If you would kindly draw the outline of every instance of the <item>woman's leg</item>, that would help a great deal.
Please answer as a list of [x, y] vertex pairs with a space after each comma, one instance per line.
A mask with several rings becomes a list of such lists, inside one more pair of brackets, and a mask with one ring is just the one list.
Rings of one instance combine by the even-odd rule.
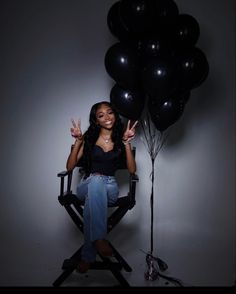
[[78, 199], [84, 202], [84, 213], [83, 217], [84, 227], [84, 243], [81, 254], [81, 258], [82, 260], [90, 263], [95, 261], [96, 255], [96, 250], [93, 244], [90, 239], [89, 235], [90, 227], [89, 229], [90, 224], [89, 219], [90, 218], [88, 208], [88, 200], [87, 202], [88, 196], [88, 186], [92, 176], [89, 176], [88, 178], [83, 181], [82, 182], [82, 183], [78, 185], [77, 190], [77, 195]]
[[[114, 177], [105, 176], [99, 175], [93, 175], [85, 180], [85, 183], [78, 187], [77, 191], [79, 199], [85, 201], [84, 210], [84, 233], [85, 241], [82, 252], [82, 259], [92, 263], [96, 257], [96, 251], [93, 242], [99, 240], [105, 240], [107, 233], [107, 209], [108, 205], [114, 204], [117, 199], [119, 193], [117, 184]], [[107, 250], [104, 251], [108, 252]]]
[[117, 200], [118, 199], [119, 191], [118, 185], [114, 176], [107, 176], [106, 178], [105, 176], [106, 185], [108, 200], [108, 206], [112, 206]]

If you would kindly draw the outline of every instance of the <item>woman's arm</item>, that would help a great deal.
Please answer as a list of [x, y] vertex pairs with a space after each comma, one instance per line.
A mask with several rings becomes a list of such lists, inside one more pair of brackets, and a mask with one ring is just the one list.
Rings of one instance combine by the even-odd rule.
[[131, 145], [128, 141], [128, 143], [124, 143], [125, 147], [126, 157], [126, 162], [128, 171], [133, 174], [134, 173], [136, 172], [136, 161], [135, 161]]
[[69, 156], [68, 157], [66, 165], [67, 170], [73, 170], [75, 167], [79, 159], [82, 157], [83, 153], [83, 148], [84, 144], [83, 143], [84, 141], [83, 136], [81, 130], [80, 124], [80, 120], [78, 120], [77, 125], [73, 119], [71, 119], [73, 127], [70, 129], [72, 137], [73, 137], [76, 139], [73, 147]]
[[83, 153], [83, 148], [84, 144], [83, 143], [83, 139], [76, 139], [76, 140], [70, 154], [69, 154], [66, 165], [67, 170], [73, 170], [75, 167], [80, 158], [82, 157]]
[[122, 141], [125, 146], [126, 158], [126, 162], [128, 170], [131, 173], [135, 173], [136, 171], [136, 163], [133, 154], [132, 148], [130, 142], [135, 136], [135, 128], [138, 122], [138, 121], [135, 122], [131, 128], [130, 125], [130, 121], [129, 119], [127, 126], [127, 127], [123, 135]]

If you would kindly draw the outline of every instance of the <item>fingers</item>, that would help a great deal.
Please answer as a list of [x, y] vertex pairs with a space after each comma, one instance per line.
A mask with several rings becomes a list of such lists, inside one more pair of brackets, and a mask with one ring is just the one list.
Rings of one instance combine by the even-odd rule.
[[138, 122], [138, 120], [134, 122], [133, 126], [130, 128], [130, 124], [131, 122], [129, 119], [127, 126], [126, 131], [130, 130], [134, 130], [134, 129], [136, 126]]
[[71, 119], [72, 124], [74, 128], [80, 128], [81, 120], [79, 119], [78, 118], [77, 125], [76, 124], [74, 120], [75, 119]]
[[74, 119], [71, 119], [72, 124], [75, 129], [77, 127], [75, 122]]
[[133, 131], [136, 126], [138, 122], [138, 120], [136, 121], [135, 122], [131, 128], [131, 131], [132, 129]]
[[78, 125], [77, 123], [78, 128], [80, 128], [81, 122], [80, 118], [79, 120], [78, 118]]
[[128, 120], [126, 131], [128, 131], [130, 127], [130, 120]]

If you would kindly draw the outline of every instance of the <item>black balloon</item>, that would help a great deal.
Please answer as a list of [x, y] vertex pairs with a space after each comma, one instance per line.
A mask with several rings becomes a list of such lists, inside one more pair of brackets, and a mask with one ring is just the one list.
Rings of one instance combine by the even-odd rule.
[[131, 90], [125, 89], [116, 84], [112, 89], [110, 95], [110, 100], [115, 109], [123, 116], [127, 118], [132, 120], [136, 120], [139, 119], [142, 113], [144, 106], [145, 102], [144, 95], [142, 95], [140, 91], [136, 90]]
[[167, 42], [162, 36], [153, 33], [145, 37], [140, 41], [139, 50], [141, 53], [142, 58], [148, 60], [149, 58], [158, 57], [163, 57], [168, 55], [170, 56], [171, 55], [171, 51], [169, 47], [168, 46]]
[[181, 96], [177, 97], [171, 97], [163, 99], [158, 99], [158, 100], [150, 98], [149, 97], [148, 104], [148, 108], [150, 115], [152, 121], [157, 129], [158, 130], [162, 132], [163, 131], [173, 124], [182, 116], [184, 109], [185, 103]]
[[121, 0], [120, 12], [120, 16], [125, 25], [128, 29], [128, 30], [134, 34], [141, 34], [146, 32], [150, 30], [152, 26], [153, 14], [153, 4], [151, 0]]
[[183, 46], [185, 47], [190, 46], [194, 46], [197, 42], [199, 38], [200, 34], [200, 29], [199, 25], [197, 21], [193, 16], [186, 14], [180, 14], [177, 19], [177, 21], [174, 30], [174, 37], [173, 35], [174, 42], [176, 46]]
[[121, 0], [116, 2], [111, 6], [107, 18], [107, 23], [110, 30], [113, 35], [118, 38], [120, 42], [115, 44], [109, 48], [105, 56], [105, 67], [107, 72], [116, 84], [112, 89], [110, 95], [111, 102], [120, 114], [125, 117], [134, 120], [138, 119], [141, 115], [142, 111], [145, 106], [144, 97], [149, 97], [147, 106], [152, 120], [157, 129], [162, 132], [177, 121], [181, 116], [184, 110], [186, 104], [190, 97], [191, 90], [201, 85], [205, 80], [209, 73], [209, 66], [208, 61], [205, 55], [196, 45], [200, 35], [200, 28], [198, 22], [193, 16], [186, 14], [179, 14], [179, 10], [177, 5], [174, 0]]
[[177, 67], [179, 82], [179, 87], [184, 90], [185, 89], [192, 89], [198, 87], [204, 82], [208, 75], [209, 71], [209, 65], [206, 57], [204, 53], [199, 48], [195, 47], [191, 48], [188, 48], [184, 50], [178, 52], [176, 56]]
[[143, 87], [144, 89], [149, 95], [158, 97], [167, 96], [173, 93], [174, 89], [175, 91], [177, 81], [175, 77], [175, 70], [176, 72], [175, 63], [170, 59], [172, 58], [154, 58], [147, 61], [147, 62], [144, 66], [143, 73], [142, 78], [143, 76]]
[[127, 28], [121, 20], [120, 17], [120, 6], [121, 2], [119, 1], [117, 2], [115, 2], [111, 7], [108, 13], [107, 19], [107, 23], [110, 30], [112, 34], [120, 40], [129, 40], [131, 37], [131, 35]]
[[177, 93], [172, 96], [174, 97], [173, 98], [178, 100], [180, 104], [181, 109], [183, 112], [186, 104], [189, 100], [191, 96], [191, 91], [186, 91], [181, 93]]
[[152, 0], [153, 2], [155, 19], [158, 26], [162, 26], [174, 24], [179, 14], [179, 10], [177, 4], [172, 0]]
[[191, 95], [191, 91], [189, 90], [181, 90], [177, 88], [176, 89], [171, 95], [159, 97], [153, 96], [149, 96], [150, 101], [148, 102], [153, 106], [155, 110], [161, 105], [163, 101], [165, 101], [169, 99], [178, 100], [179, 102], [179, 104], [182, 110], [184, 110], [186, 104], [189, 100]]
[[126, 88], [136, 88], [139, 84], [139, 60], [136, 51], [126, 45], [121, 43], [117, 43], [109, 48], [105, 56], [105, 67], [109, 75], [120, 85]]

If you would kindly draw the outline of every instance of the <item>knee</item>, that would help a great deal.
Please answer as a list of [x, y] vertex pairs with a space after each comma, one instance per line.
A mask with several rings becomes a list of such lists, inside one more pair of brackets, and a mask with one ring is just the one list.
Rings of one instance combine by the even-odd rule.
[[105, 188], [105, 184], [103, 180], [102, 176], [97, 175], [92, 177], [90, 182], [89, 185], [90, 189], [92, 189], [96, 191], [100, 190]]
[[95, 175], [91, 177], [90, 184], [98, 184], [96, 185], [100, 184], [104, 184], [104, 182], [102, 176], [98, 175]]

